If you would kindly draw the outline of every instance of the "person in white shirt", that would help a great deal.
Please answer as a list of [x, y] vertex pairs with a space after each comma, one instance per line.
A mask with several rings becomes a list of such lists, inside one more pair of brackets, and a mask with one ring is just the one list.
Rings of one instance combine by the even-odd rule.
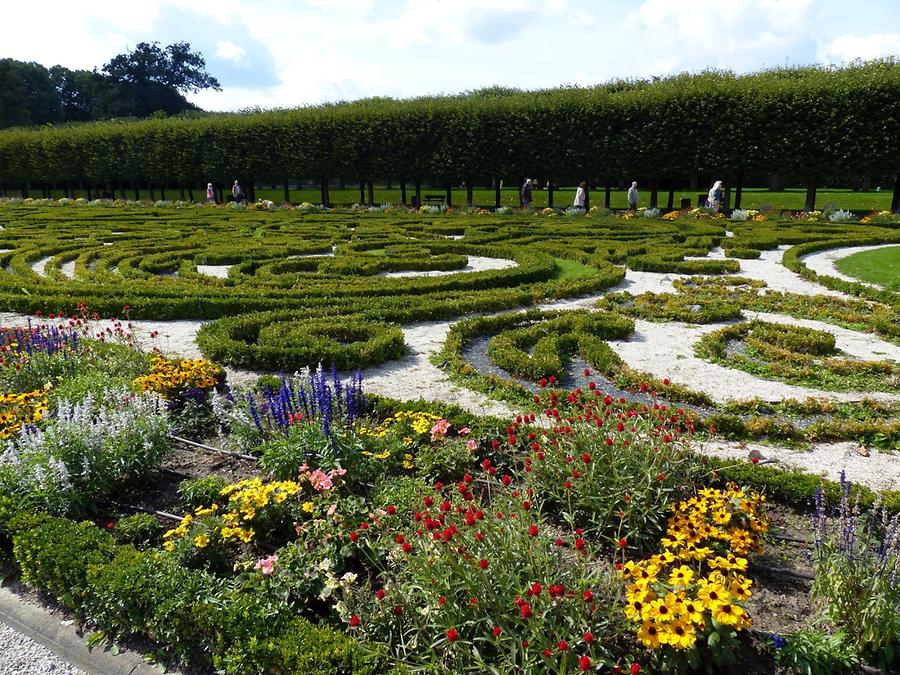
[[708, 193], [707, 207], [717, 212], [720, 210], [722, 197], [722, 181], [720, 180], [715, 181]]
[[586, 191], [587, 187], [586, 181], [582, 181], [577, 188], [574, 203], [575, 208], [585, 209], [587, 195]]
[[232, 188], [232, 194], [235, 202], [240, 203], [243, 196], [241, 188], [237, 179], [235, 181]]
[[637, 182], [633, 181], [627, 193], [628, 206], [629, 210], [633, 211], [637, 211], [638, 193], [637, 186]]

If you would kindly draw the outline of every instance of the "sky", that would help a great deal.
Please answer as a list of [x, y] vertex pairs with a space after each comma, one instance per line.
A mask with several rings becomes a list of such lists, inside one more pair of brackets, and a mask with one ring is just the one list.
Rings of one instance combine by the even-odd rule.
[[467, 91], [494, 85], [532, 89], [569, 85], [585, 86], [620, 78], [643, 78], [713, 68], [746, 72], [784, 65], [833, 64], [892, 55], [900, 58], [900, 0], [545, 0], [190, 0], [81, 0], [47, 0], [34, 5], [18, 1], [4, 7], [0, 57], [92, 70], [143, 41], [188, 42], [205, 57], [208, 72], [219, 79], [223, 90], [189, 94], [188, 98], [206, 110], [290, 107], [376, 96], [406, 97]]

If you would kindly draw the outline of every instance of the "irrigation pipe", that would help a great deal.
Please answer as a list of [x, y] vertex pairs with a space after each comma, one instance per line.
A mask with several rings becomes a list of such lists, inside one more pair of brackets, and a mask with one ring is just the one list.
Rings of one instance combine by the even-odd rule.
[[257, 462], [258, 458], [252, 455], [230, 451], [199, 443], [170, 434], [169, 438], [177, 442], [206, 451], [251, 461]]

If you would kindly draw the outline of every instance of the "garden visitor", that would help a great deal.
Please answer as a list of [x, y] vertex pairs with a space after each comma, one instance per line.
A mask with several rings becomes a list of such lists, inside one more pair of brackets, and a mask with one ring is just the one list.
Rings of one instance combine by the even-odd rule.
[[521, 192], [522, 205], [524, 209], [529, 209], [531, 205], [532, 199], [533, 182], [531, 178], [526, 179]]
[[587, 195], [586, 191], [587, 187], [587, 183], [585, 181], [581, 181], [576, 191], [574, 203], [574, 208], [585, 209]]
[[718, 213], [721, 207], [722, 193], [722, 181], [717, 179], [714, 183], [708, 194], [707, 207]]
[[633, 211], [637, 211], [638, 193], [637, 186], [637, 182], [633, 181], [627, 193], [628, 206], [629, 210]]
[[207, 203], [215, 203], [215, 191], [212, 183], [207, 183], [206, 195]]
[[232, 192], [233, 198], [236, 203], [241, 203], [243, 196], [240, 184], [236, 179], [232, 188]]

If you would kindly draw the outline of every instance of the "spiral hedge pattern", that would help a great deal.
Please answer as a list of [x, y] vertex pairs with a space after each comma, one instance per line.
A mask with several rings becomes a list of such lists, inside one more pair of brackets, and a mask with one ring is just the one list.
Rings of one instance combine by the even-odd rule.
[[[626, 269], [687, 274], [728, 274], [740, 269], [739, 261], [704, 258], [711, 248], [724, 242], [726, 220], [686, 214], [675, 220], [641, 218], [630, 220], [598, 213], [585, 217], [507, 216], [488, 214], [357, 213], [311, 213], [298, 210], [243, 210], [230, 208], [157, 206], [153, 208], [108, 204], [105, 208], [0, 202], [0, 306], [9, 311], [71, 314], [80, 302], [102, 315], [119, 315], [127, 304], [131, 319], [215, 319], [201, 329], [198, 340], [203, 352], [223, 362], [250, 368], [285, 370], [325, 361], [349, 368], [370, 366], [404, 354], [402, 336], [396, 326], [433, 319], [452, 319], [476, 312], [496, 312], [604, 290], [621, 282]], [[874, 226], [786, 221], [730, 225], [738, 235], [727, 242], [738, 247], [758, 250], [789, 242], [815, 248], [826, 241], [835, 246], [857, 239], [869, 243], [900, 240], [894, 225]], [[737, 317], [728, 276], [717, 286], [704, 276], [689, 294], [671, 298], [608, 295], [604, 308], [640, 317], [654, 315], [664, 320], [717, 321]], [[897, 295], [858, 285], [865, 300], [834, 300], [812, 312], [846, 324], [858, 323], [894, 339], [900, 332], [896, 319]], [[770, 310], [778, 295], [752, 290], [739, 294], [748, 309]], [[506, 260], [511, 266], [481, 271], [463, 271], [471, 257]], [[571, 351], [570, 337], [553, 346], [546, 340], [537, 352]], [[790, 313], [804, 310], [797, 298], [783, 297], [777, 302]], [[529, 334], [511, 336], [531, 350]]]

